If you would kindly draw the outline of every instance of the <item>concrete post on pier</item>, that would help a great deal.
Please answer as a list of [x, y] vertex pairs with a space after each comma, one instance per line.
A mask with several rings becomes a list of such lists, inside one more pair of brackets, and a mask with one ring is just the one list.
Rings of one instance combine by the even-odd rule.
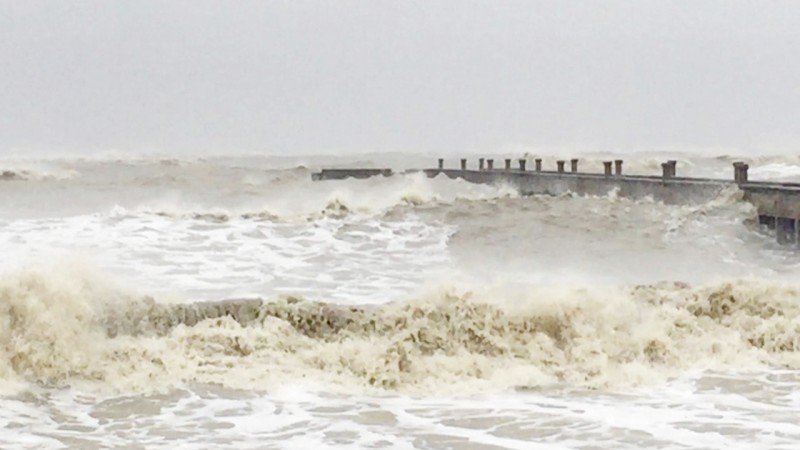
[[505, 159], [505, 170], [511, 170], [511, 159]]
[[622, 176], [623, 172], [623, 160], [614, 160], [615, 166], [615, 175], [618, 176]]
[[519, 159], [519, 169], [524, 172], [526, 169], [526, 159]]
[[542, 170], [542, 160], [541, 158], [537, 158], [536, 160], [535, 158], [535, 168], [536, 172], [541, 172]]
[[557, 172], [560, 173], [564, 173], [565, 169], [565, 162], [566, 161], [561, 160], [557, 161]]
[[441, 170], [444, 168], [444, 160], [443, 158], [439, 158], [438, 161], [438, 169]]
[[482, 171], [484, 170], [484, 158], [479, 158], [479, 170]]
[[489, 171], [493, 171], [494, 169], [494, 160], [492, 159], [487, 159], [486, 164], [487, 162], [487, 170]]
[[605, 161], [603, 162], [604, 166], [604, 174], [607, 178], [612, 176], [612, 166], [613, 162], [611, 161]]
[[668, 180], [672, 178], [673, 178], [672, 170], [672, 166], [669, 161], [665, 163], [662, 163], [662, 177], [664, 181]]
[[460, 161], [461, 165], [461, 169], [462, 171], [466, 171], [467, 167], [467, 159], [463, 158]]
[[571, 172], [573, 173], [577, 173], [578, 171], [578, 164], [579, 160], [577, 159], [571, 159]]
[[677, 163], [677, 161], [673, 160], [668, 160], [667, 163], [669, 167], [670, 171], [670, 178], [675, 178], [677, 175], [676, 169]]
[[776, 220], [776, 228], [777, 240], [779, 244], [793, 244], [797, 243], [796, 225], [797, 221], [793, 218], [779, 217]]
[[736, 162], [732, 165], [734, 165], [734, 179], [737, 184], [742, 184], [748, 182], [748, 175], [749, 165], [742, 162]]

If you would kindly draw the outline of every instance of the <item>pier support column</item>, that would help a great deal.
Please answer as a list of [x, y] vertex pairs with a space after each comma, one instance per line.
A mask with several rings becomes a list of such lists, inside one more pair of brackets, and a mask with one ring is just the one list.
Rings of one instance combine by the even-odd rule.
[[614, 161], [615, 165], [615, 175], [618, 176], [622, 176], [623, 170], [623, 160], [616, 160]]
[[535, 168], [536, 172], [541, 172], [542, 170], [542, 160], [541, 158], [537, 158], [536, 160], [535, 158]]
[[467, 169], [467, 159], [462, 158], [460, 161], [461, 165], [461, 170], [464, 171]]
[[560, 173], [564, 173], [565, 169], [565, 162], [566, 161], [561, 160], [557, 161], [557, 172]]
[[484, 170], [484, 158], [479, 158], [479, 170], [482, 171]]
[[492, 171], [494, 170], [494, 161], [493, 159], [489, 159], [485, 162], [487, 162], [487, 170]]
[[776, 227], [776, 219], [774, 216], [764, 215], [759, 215], [759, 224], [764, 225], [766, 225], [770, 230], [774, 230]]
[[579, 160], [577, 159], [571, 159], [571, 172], [573, 173], [577, 173], [578, 171], [578, 164]]
[[519, 159], [518, 164], [519, 162], [519, 168], [521, 171], [525, 171], [526, 169], [526, 162], [528, 162], [524, 159]]
[[438, 169], [441, 170], [444, 168], [444, 160], [443, 158], [439, 158], [438, 161]]
[[792, 218], [778, 217], [776, 220], [776, 228], [777, 240], [779, 244], [793, 244], [797, 242], [796, 227], [796, 220]]
[[511, 159], [505, 159], [505, 170], [511, 170]]
[[604, 163], [603, 161], [604, 167], [604, 175], [607, 177], [611, 177], [612, 173], [612, 166], [613, 162], [611, 161], [605, 161]]

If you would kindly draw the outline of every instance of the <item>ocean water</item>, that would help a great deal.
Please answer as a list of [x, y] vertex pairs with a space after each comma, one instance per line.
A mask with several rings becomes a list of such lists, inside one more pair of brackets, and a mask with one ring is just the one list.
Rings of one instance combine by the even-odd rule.
[[[568, 448], [795, 449], [800, 438], [796, 412], [800, 405], [800, 251], [779, 246], [754, 220], [756, 212], [733, 190], [706, 204], [676, 205], [606, 196], [522, 197], [510, 186], [486, 186], [417, 174], [359, 180], [311, 182], [311, 173], [322, 167], [433, 167], [435, 156], [386, 154], [342, 157], [18, 158], [0, 161], [0, 448], [298, 448], [499, 449]], [[733, 156], [624, 154], [626, 173], [658, 174], [662, 160], [677, 158], [681, 175], [731, 178]], [[800, 158], [792, 156], [750, 157], [752, 179], [800, 181]], [[600, 161], [620, 155], [594, 154], [581, 159], [582, 169], [601, 168]], [[234, 314], [220, 315], [221, 302], [230, 300]]]

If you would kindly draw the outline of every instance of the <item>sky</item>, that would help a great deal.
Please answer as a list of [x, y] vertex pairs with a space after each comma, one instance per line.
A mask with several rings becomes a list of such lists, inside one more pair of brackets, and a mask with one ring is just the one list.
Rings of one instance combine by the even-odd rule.
[[0, 152], [100, 152], [109, 150], [190, 153], [262, 152], [271, 154], [400, 151], [445, 153], [523, 148], [576, 148], [617, 151], [659, 149], [736, 149], [741, 152], [800, 151], [800, 3], [793, 1], [694, 0], [690, 1], [506, 1], [434, 0], [420, 1], [345, 0], [331, 1], [181, 1], [82, 1], [0, 0]]

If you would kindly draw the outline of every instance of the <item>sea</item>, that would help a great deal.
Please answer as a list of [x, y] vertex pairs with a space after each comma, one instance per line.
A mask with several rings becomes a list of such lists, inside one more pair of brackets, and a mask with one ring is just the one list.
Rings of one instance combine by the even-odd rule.
[[[403, 169], [436, 167], [436, 154], [379, 153], [338, 156], [42, 156], [20, 154], [0, 158], [0, 449], [647, 449], [797, 449], [800, 445], [800, 249], [779, 245], [735, 187], [707, 203], [672, 205], [652, 199], [626, 200], [613, 191], [604, 196], [523, 196], [511, 186], [470, 184], [462, 180], [411, 173], [361, 180], [311, 181], [320, 168], [361, 167]], [[748, 161], [753, 180], [800, 181], [800, 156], [606, 152], [581, 154], [581, 171], [602, 172], [602, 161], [623, 158], [625, 173], [659, 175], [664, 160], [677, 159], [679, 175], [732, 179], [734, 160]], [[545, 168], [554, 168], [557, 155], [510, 154], [468, 155], [471, 168], [479, 157], [544, 159]], [[242, 304], [241, 314], [209, 314], [210, 305]], [[444, 165], [457, 168], [460, 155], [450, 155]]]

